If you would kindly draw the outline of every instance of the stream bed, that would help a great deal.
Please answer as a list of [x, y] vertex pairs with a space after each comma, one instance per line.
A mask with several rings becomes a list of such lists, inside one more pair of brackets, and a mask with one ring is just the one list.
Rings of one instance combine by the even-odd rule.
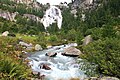
[[[54, 46], [48, 49], [41, 51], [37, 52], [29, 57], [27, 58], [30, 60], [29, 65], [31, 65], [32, 70], [38, 72], [40, 72], [41, 75], [45, 75], [45, 80], [70, 80], [72, 78], [80, 78], [78, 79], [82, 80], [87, 77], [84, 72], [84, 71], [81, 70], [79, 66], [81, 65], [77, 63], [77, 59], [79, 58], [75, 57], [70, 57], [61, 55], [62, 52], [63, 54], [64, 49], [72, 46], [77, 46], [77, 44], [75, 43], [71, 43], [71, 44], [56, 46]], [[46, 53], [50, 53], [48, 52], [54, 52], [58, 54], [54, 57], [50, 57], [45, 55]], [[50, 70], [48, 70], [41, 68], [42, 64], [47, 64], [50, 68]]]

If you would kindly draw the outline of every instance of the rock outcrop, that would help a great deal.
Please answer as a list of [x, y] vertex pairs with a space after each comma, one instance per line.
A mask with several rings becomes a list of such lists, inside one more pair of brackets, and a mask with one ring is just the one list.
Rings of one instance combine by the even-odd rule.
[[13, 1], [17, 3], [29, 4], [33, 3], [35, 1], [33, 0], [11, 0], [9, 1]]
[[40, 17], [30, 14], [24, 14], [23, 17], [27, 18], [27, 19], [35, 21], [40, 22], [41, 18], [40, 20]]
[[82, 8], [86, 9], [91, 7], [95, 2], [97, 0], [74, 0], [72, 3], [72, 8]]
[[35, 7], [33, 8], [41, 9], [41, 4], [35, 0], [9, 0], [14, 2], [18, 4], [22, 3], [20, 4], [25, 4], [30, 7]]
[[15, 18], [18, 13], [18, 12], [11, 13], [7, 11], [0, 10], [0, 17], [1, 17], [8, 20], [12, 21], [16, 21]]

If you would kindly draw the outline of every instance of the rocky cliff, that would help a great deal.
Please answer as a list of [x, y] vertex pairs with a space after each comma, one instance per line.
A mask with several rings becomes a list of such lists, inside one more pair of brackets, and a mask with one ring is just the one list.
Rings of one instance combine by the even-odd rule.
[[81, 8], [85, 10], [88, 9], [95, 7], [97, 5], [97, 1], [99, 0], [74, 0], [72, 3], [72, 7], [71, 5], [72, 9]]
[[9, 0], [17, 3], [19, 3], [30, 4], [34, 2], [36, 0]]
[[11, 13], [7, 11], [4, 11], [0, 9], [0, 17], [1, 17], [8, 20], [12, 21], [16, 21], [15, 18], [18, 13], [18, 12]]
[[[16, 21], [15, 19], [16, 15], [20, 15], [24, 17], [22, 18], [26, 18], [30, 20], [30, 19], [34, 21], [38, 21], [36, 22], [40, 21], [40, 17], [39, 14], [41, 10], [41, 4], [35, 0], [1, 0], [0, 3], [1, 7], [0, 5], [0, 17], [1, 17], [7, 20], [13, 21], [17, 22]], [[13, 5], [12, 5], [8, 3], [13, 2]]]

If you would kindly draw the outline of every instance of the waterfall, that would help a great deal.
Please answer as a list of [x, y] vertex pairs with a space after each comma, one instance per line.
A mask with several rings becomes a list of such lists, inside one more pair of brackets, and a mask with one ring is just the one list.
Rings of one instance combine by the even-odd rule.
[[58, 28], [61, 29], [62, 23], [62, 18], [61, 11], [58, 7], [54, 6], [50, 6], [50, 8], [46, 10], [46, 11], [42, 19], [41, 20], [41, 24], [42, 22], [45, 29], [54, 23], [57, 23]]

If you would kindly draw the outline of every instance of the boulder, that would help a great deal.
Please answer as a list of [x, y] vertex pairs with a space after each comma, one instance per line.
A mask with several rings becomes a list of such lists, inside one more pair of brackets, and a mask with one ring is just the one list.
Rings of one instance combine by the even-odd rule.
[[53, 46], [52, 45], [48, 45], [47, 48], [48, 49], [52, 48]]
[[44, 49], [40, 46], [42, 45], [36, 44], [35, 46], [35, 50], [38, 51], [42, 50]]
[[91, 35], [89, 35], [85, 37], [83, 41], [83, 46], [87, 45], [88, 44], [94, 40], [92, 39]]
[[62, 55], [67, 56], [76, 57], [80, 55], [81, 54], [83, 53], [78, 49], [74, 47], [70, 47], [68, 49], [67, 47], [64, 51], [64, 53], [62, 53]]
[[40, 69], [51, 70], [51, 68], [46, 64], [42, 64], [41, 66], [40, 64]]
[[28, 43], [21, 41], [20, 40], [19, 45], [27, 47], [30, 46]]
[[7, 31], [6, 31], [2, 33], [2, 36], [8, 36], [9, 32]]
[[50, 53], [46, 53], [45, 55], [50, 57], [54, 57], [58, 54], [54, 52], [48, 52]]

